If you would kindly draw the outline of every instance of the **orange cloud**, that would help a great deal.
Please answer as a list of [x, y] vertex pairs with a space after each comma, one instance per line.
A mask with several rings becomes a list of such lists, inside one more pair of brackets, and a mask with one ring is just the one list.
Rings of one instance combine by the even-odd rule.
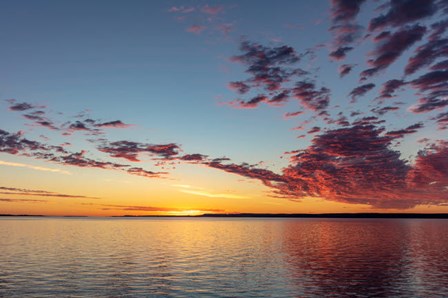
[[35, 170], [42, 171], [50, 172], [59, 173], [67, 175], [71, 175], [71, 173], [67, 171], [53, 168], [49, 168], [45, 167], [35, 166], [27, 164], [11, 162], [4, 161], [0, 160], [0, 165], [7, 166], [16, 167], [27, 168]]

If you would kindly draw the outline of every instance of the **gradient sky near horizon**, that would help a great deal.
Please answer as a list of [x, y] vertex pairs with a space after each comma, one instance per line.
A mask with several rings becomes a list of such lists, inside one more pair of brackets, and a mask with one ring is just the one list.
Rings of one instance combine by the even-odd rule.
[[448, 2], [441, 0], [406, 0], [384, 1], [353, 0], [285, 1], [28, 1], [0, 2], [0, 72], [0, 214], [89, 215], [119, 215], [228, 213], [241, 212], [284, 213], [368, 212], [448, 212]]

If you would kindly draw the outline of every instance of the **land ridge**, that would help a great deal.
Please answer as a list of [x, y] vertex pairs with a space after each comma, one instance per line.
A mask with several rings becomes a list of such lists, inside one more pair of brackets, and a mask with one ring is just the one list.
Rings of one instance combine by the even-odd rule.
[[[106, 216], [104, 217], [119, 218], [148, 218], [152, 217], [177, 218], [360, 218], [358, 219], [367, 218], [404, 218], [427, 219], [448, 219], [448, 213], [229, 213], [225, 214], [213, 214], [191, 215], [132, 215], [110, 216]], [[88, 216], [63, 216], [65, 215], [57, 216], [40, 215], [26, 214], [0, 214], [0, 217], [62, 217], [66, 218], [79, 217], [90, 217]]]

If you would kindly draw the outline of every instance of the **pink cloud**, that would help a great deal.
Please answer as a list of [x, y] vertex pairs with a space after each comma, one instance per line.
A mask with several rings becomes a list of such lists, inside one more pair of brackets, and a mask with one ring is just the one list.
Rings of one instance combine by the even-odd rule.
[[172, 13], [181, 13], [186, 14], [194, 12], [196, 9], [194, 7], [176, 6], [172, 6], [168, 11]]
[[204, 5], [206, 6], [202, 7], [201, 11], [206, 14], [211, 15], [216, 15], [224, 11], [224, 7], [220, 6], [212, 6]]
[[193, 25], [189, 27], [186, 30], [186, 31], [191, 33], [198, 34], [202, 33], [202, 32], [207, 29], [206, 28], [205, 26], [197, 25]]

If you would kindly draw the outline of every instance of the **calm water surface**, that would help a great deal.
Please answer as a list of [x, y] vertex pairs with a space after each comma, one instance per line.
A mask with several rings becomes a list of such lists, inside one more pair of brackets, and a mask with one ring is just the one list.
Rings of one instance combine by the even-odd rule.
[[0, 297], [154, 297], [161, 296], [184, 297], [346, 297], [448, 297], [448, 220], [410, 219], [179, 219], [103, 219], [43, 218], [1, 218], [0, 225]]

